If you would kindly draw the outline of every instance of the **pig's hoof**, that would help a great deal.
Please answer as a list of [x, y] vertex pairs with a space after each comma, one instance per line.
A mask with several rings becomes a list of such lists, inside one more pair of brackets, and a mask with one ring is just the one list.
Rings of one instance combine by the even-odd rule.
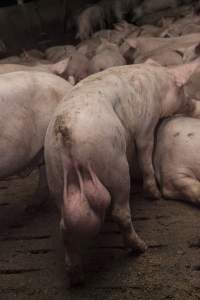
[[159, 190], [155, 189], [148, 189], [147, 191], [146, 189], [144, 193], [145, 197], [146, 197], [153, 200], [160, 200], [161, 198], [161, 192], [160, 194]]
[[133, 249], [134, 253], [139, 255], [140, 254], [144, 253], [148, 248], [148, 247], [144, 241], [143, 240], [139, 240], [141, 241], [138, 241], [138, 245]]
[[141, 240], [138, 240], [136, 244], [134, 241], [134, 245], [132, 247], [131, 254], [134, 255], [139, 255], [145, 252], [148, 248], [148, 247], [144, 241], [140, 239]]

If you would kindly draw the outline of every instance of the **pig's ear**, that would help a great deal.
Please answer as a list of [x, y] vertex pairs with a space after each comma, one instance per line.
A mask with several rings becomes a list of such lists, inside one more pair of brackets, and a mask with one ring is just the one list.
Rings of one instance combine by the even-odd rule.
[[137, 47], [137, 43], [136, 39], [128, 39], [128, 37], [125, 41], [130, 47], [136, 49]]
[[71, 58], [67, 58], [63, 60], [62, 60], [57, 63], [53, 64], [51, 67], [51, 71], [55, 74], [61, 76], [66, 73], [70, 59]]
[[163, 66], [156, 61], [150, 58], [149, 58], [143, 63], [148, 64], [155, 66], [160, 66], [158, 67]]
[[188, 63], [190, 64], [185, 64], [175, 67], [171, 69], [168, 69], [168, 73], [169, 72], [174, 76], [175, 82], [178, 87], [182, 87], [187, 83], [191, 76], [194, 72], [195, 70], [198, 66], [198, 64], [192, 63]]

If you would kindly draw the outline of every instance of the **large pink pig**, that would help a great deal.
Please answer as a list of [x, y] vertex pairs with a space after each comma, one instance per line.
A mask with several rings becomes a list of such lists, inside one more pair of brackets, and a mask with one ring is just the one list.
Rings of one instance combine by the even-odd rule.
[[200, 120], [195, 118], [179, 116], [178, 117], [170, 118], [162, 122], [158, 130], [154, 158], [155, 171], [157, 179], [159, 183], [162, 194], [165, 198], [181, 200], [195, 204], [199, 206], [200, 204], [200, 130]]
[[40, 180], [38, 193], [34, 200], [38, 202], [43, 198], [46, 191], [44, 165], [41, 164], [43, 157], [43, 153], [44, 139], [49, 122], [56, 107], [64, 95], [69, 92], [72, 87], [69, 83], [55, 75], [37, 72], [13, 72], [15, 73], [5, 74], [0, 76], [0, 126], [1, 130], [0, 137], [0, 180], [30, 168], [40, 166]]
[[56, 201], [61, 212], [61, 228], [63, 232], [66, 249], [65, 262], [72, 284], [78, 283], [83, 279], [82, 266], [82, 253], [85, 246], [100, 230], [106, 213], [110, 207], [112, 216], [121, 229], [126, 247], [130, 248], [137, 252], [142, 252], [146, 251], [146, 245], [137, 234], [133, 226], [129, 204], [131, 162], [137, 158], [132, 156], [136, 145], [144, 181], [144, 189], [154, 197], [160, 197], [156, 184], [152, 162], [152, 156], [154, 141], [154, 130], [160, 118], [180, 112], [185, 112], [192, 109], [193, 105], [185, 96], [181, 87], [187, 80], [196, 67], [196, 63], [186, 65], [182, 68], [169, 70], [163, 67], [147, 64], [129, 66], [115, 67], [88, 77], [75, 86], [70, 93], [59, 106], [49, 125], [45, 141], [45, 156], [49, 188]]
[[200, 70], [197, 69], [185, 86], [184, 89], [187, 96], [196, 102], [195, 109], [191, 113], [189, 117], [180, 116], [164, 120], [158, 128], [155, 148], [154, 157], [154, 161], [155, 173], [162, 193], [165, 198], [183, 200], [200, 206], [200, 137], [200, 90], [199, 86], [200, 78]]

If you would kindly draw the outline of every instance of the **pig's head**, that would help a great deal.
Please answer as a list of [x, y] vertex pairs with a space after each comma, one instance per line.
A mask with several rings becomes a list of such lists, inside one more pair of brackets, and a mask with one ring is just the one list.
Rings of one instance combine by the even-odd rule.
[[96, 54], [100, 53], [105, 50], [119, 51], [119, 50], [118, 46], [114, 43], [110, 42], [107, 40], [103, 38], [101, 38], [101, 43], [96, 50]]
[[74, 78], [75, 83], [76, 83], [87, 77], [89, 74], [89, 61], [87, 57], [83, 54], [77, 51], [72, 55], [69, 58], [69, 62], [67, 71], [68, 75], [68, 77], [70, 76]]
[[97, 47], [101, 44], [101, 41], [99, 37], [93, 37], [89, 39], [81, 42], [77, 47], [77, 51], [81, 53], [87, 57], [89, 59], [90, 59], [95, 55]]
[[120, 51], [121, 53], [124, 57], [128, 65], [129, 64], [133, 64], [135, 60], [137, 53], [137, 40], [135, 39], [130, 39], [128, 37], [120, 47]]
[[[193, 63], [187, 64], [175, 67], [169, 68], [167, 72], [169, 73], [170, 77], [170, 85], [168, 91], [163, 99], [163, 112], [165, 116], [176, 114], [182, 114], [191, 115], [195, 108], [195, 103], [194, 98], [191, 93], [188, 92], [189, 89], [187, 88], [188, 84], [190, 86], [191, 78], [192, 78], [195, 71], [199, 65], [199, 62], [195, 62]], [[192, 85], [191, 86], [194, 86], [194, 82]]]
[[74, 83], [76, 83], [83, 79], [89, 75], [89, 61], [86, 57], [85, 55], [76, 51], [70, 57], [63, 60], [50, 66], [50, 71], [55, 74], [62, 77], [67, 80], [71, 82], [72, 82], [72, 78]]

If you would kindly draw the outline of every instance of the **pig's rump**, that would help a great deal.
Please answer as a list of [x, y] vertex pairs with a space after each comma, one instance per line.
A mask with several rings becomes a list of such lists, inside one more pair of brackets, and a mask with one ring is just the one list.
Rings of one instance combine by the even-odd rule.
[[[91, 113], [84, 112], [84, 107], [80, 115], [72, 114], [67, 117], [67, 112], [57, 116], [55, 123], [51, 122], [47, 132], [45, 146], [45, 159], [47, 163], [47, 175], [50, 189], [52, 193], [59, 201], [64, 193], [63, 203], [61, 204], [63, 217], [66, 228], [72, 233], [73, 229], [81, 235], [93, 236], [98, 232], [103, 221], [106, 211], [110, 205], [110, 195], [114, 189], [119, 184], [116, 180], [116, 177], [121, 175], [120, 172], [122, 162], [126, 157], [126, 142], [123, 133], [123, 128], [120, 122], [114, 113], [108, 112], [106, 109], [99, 112], [98, 116]], [[57, 190], [53, 182], [60, 182]], [[59, 154], [57, 149], [62, 149]], [[73, 120], [69, 118], [73, 115]]]

